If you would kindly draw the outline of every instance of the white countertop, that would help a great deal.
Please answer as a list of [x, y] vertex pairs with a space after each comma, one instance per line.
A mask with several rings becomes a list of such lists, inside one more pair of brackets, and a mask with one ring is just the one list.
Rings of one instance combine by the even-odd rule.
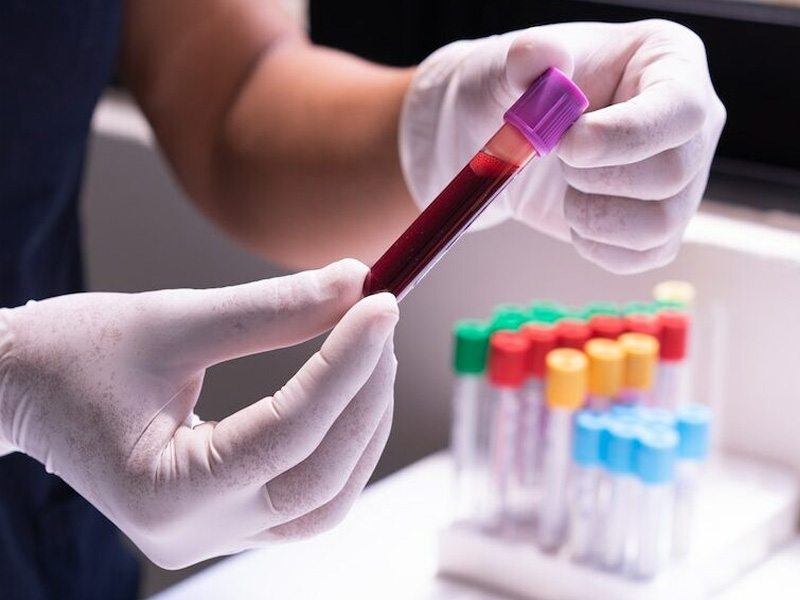
[[[154, 596], [149, 600], [237, 600], [266, 598], [283, 600], [332, 599], [362, 600], [504, 600], [503, 596], [438, 577], [436, 573], [436, 534], [447, 523], [450, 476], [446, 454], [437, 454], [416, 463], [368, 487], [346, 520], [334, 530], [313, 539], [249, 551], [224, 560]], [[800, 539], [746, 577], [715, 600], [800, 599]]]

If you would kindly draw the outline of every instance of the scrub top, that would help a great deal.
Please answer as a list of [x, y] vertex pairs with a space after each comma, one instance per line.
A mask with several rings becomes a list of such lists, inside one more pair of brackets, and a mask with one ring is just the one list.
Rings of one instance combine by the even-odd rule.
[[[13, 307], [37, 299], [81, 291], [82, 280], [78, 202], [91, 116], [100, 95], [112, 79], [120, 39], [121, 0], [0, 0], [0, 306]], [[0, 458], [0, 597], [4, 600], [132, 600], [138, 596], [139, 564], [116, 527], [58, 477], [47, 474], [41, 464], [19, 453]]]

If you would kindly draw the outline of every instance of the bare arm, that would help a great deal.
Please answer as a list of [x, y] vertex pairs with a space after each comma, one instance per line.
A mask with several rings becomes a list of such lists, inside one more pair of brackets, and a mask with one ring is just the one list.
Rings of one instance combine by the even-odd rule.
[[190, 197], [204, 213], [238, 241], [268, 259], [293, 268], [309, 268], [349, 255], [371, 264], [418, 212], [403, 182], [397, 147], [397, 127], [402, 98], [413, 74], [412, 69], [388, 68], [335, 50], [313, 45], [275, 0], [128, 0], [126, 4], [122, 58], [123, 77], [153, 126], [161, 146]]

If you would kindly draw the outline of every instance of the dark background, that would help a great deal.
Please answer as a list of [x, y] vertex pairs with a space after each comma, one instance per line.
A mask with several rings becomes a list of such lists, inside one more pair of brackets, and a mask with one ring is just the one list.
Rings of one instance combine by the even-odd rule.
[[728, 112], [728, 118], [718, 149], [706, 195], [717, 200], [769, 209], [781, 209], [800, 213], [800, 154], [796, 148], [800, 135], [800, 90], [794, 80], [800, 75], [800, 8], [725, 0], [619, 0], [611, 2], [559, 0], [336, 0], [309, 0], [310, 32], [314, 42], [340, 48], [382, 63], [401, 66], [415, 64], [437, 48], [455, 39], [479, 37], [534, 25], [570, 21], [628, 21], [660, 16], [683, 24], [699, 34], [706, 44], [710, 71], [716, 89]]

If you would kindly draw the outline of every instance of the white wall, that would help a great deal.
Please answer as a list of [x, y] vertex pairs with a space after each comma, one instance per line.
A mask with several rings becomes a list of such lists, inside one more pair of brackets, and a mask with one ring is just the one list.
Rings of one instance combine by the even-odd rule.
[[[487, 316], [496, 303], [548, 298], [574, 304], [595, 300], [623, 301], [648, 298], [652, 284], [669, 277], [693, 281], [699, 293], [696, 395], [720, 408], [720, 443], [728, 450], [741, 451], [789, 464], [800, 471], [800, 407], [795, 371], [800, 365], [797, 343], [800, 338], [800, 235], [783, 227], [797, 225], [790, 217], [758, 214], [737, 215], [737, 219], [715, 215], [717, 208], [710, 201], [693, 224], [679, 258], [669, 267], [638, 276], [613, 276], [580, 259], [569, 246], [533, 233], [514, 223], [465, 236], [403, 302], [395, 343], [400, 367], [396, 387], [396, 415], [392, 436], [375, 476], [379, 477], [446, 445], [448, 436], [451, 326], [458, 318]], [[191, 207], [165, 167], [146, 126], [129, 104], [108, 98], [97, 114], [83, 201], [86, 261], [92, 290], [136, 291], [167, 287], [203, 287], [233, 284], [280, 274], [284, 271], [251, 256], [218, 232]], [[205, 419], [217, 419], [279, 388], [319, 345], [319, 339], [295, 348], [235, 361], [209, 371], [198, 411]], [[148, 565], [144, 596], [192, 572], [166, 573]], [[765, 218], [777, 226], [754, 225]]]

